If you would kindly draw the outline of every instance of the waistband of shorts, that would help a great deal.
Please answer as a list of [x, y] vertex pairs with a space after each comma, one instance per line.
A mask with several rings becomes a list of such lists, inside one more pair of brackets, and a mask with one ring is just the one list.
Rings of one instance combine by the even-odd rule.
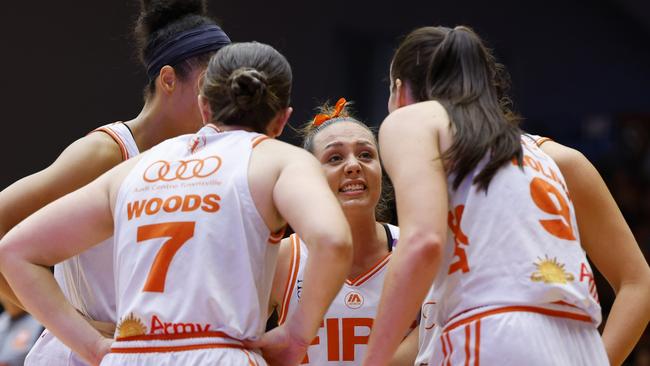
[[591, 323], [594, 321], [589, 314], [579, 308], [564, 302], [559, 302], [544, 304], [536, 304], [532, 305], [528, 304], [499, 305], [485, 306], [478, 307], [462, 311], [451, 317], [442, 328], [444, 333], [461, 326], [486, 317], [499, 314], [517, 312], [523, 312], [536, 313], [548, 316], [564, 318]]
[[111, 347], [111, 353], [159, 353], [184, 351], [215, 348], [223, 348], [246, 349], [242, 341], [229, 336], [222, 332], [203, 332], [199, 333], [187, 333], [168, 335], [161, 334], [151, 335], [144, 335], [120, 338], [116, 339]]

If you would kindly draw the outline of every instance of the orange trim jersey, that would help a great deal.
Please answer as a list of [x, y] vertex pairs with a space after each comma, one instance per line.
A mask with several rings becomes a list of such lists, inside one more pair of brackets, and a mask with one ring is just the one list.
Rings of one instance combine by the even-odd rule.
[[[109, 238], [100, 244], [78, 255], [54, 266], [54, 276], [67, 298], [80, 312], [94, 320], [109, 322], [116, 322], [116, 307], [113, 268], [112, 260], [113, 256], [113, 239]], [[95, 129], [90, 133], [101, 132], [107, 134], [119, 145], [124, 161], [139, 154], [139, 150], [131, 133], [123, 122], [115, 122]]]
[[[306, 356], [302, 363], [313, 365], [360, 365], [367, 347], [368, 338], [375, 318], [391, 252], [388, 255], [380, 260], [370, 269], [356, 278], [346, 280], [342, 288], [333, 301], [326, 313], [316, 337], [309, 348]], [[291, 313], [299, 306], [305, 267], [308, 255], [307, 245], [295, 234], [291, 235], [292, 251], [289, 276], [286, 287], [279, 319], [280, 323], [284, 322]], [[396, 226], [388, 225], [394, 243], [399, 237], [399, 230]]]
[[[76, 256], [54, 266], [54, 277], [68, 300], [75, 307], [84, 315], [95, 320], [114, 323], [116, 319], [116, 302], [113, 266], [113, 238], [110, 238]], [[46, 329], [26, 358], [25, 366], [40, 365], [74, 366], [87, 364], [50, 333]], [[133, 137], [127, 126], [121, 122], [115, 122], [95, 129], [89, 133], [101, 132], [109, 135], [119, 147], [123, 160], [139, 155], [139, 150]]]
[[113, 353], [164, 352], [211, 348], [243, 348], [241, 340], [256, 340], [264, 330], [267, 308], [278, 249], [276, 244], [281, 233], [271, 233], [256, 208], [248, 187], [248, 166], [253, 146], [260, 134], [243, 131], [218, 132], [209, 124], [194, 135], [186, 135], [165, 141], [147, 152], [125, 179], [119, 190], [114, 211], [116, 245], [115, 250], [117, 304], [118, 320]]
[[522, 305], [506, 306], [501, 305], [480, 307], [460, 314], [447, 324], [443, 329], [435, 326], [433, 346], [428, 359], [421, 360], [415, 365], [489, 365], [510, 366], [529, 365], [534, 366], [557, 365], [588, 365], [601, 366], [610, 365], [600, 334], [589, 316], [577, 312], [569, 306], [562, 304], [546, 304], [539, 306]]
[[558, 306], [582, 319], [588, 318], [597, 326], [601, 320], [601, 312], [592, 271], [580, 243], [574, 208], [564, 179], [556, 163], [535, 144], [542, 139], [536, 136], [524, 135], [521, 140], [523, 152], [523, 167], [519, 167], [514, 160], [501, 168], [491, 181], [487, 192], [479, 191], [472, 181], [488, 160], [483, 159], [475, 170], [468, 175], [457, 189], [452, 188], [453, 175], [449, 177], [448, 241], [441, 266], [434, 283], [434, 289], [427, 300], [443, 299], [437, 304], [433, 322], [444, 326], [466, 311], [485, 306], [529, 306], [553, 308]]
[[99, 127], [90, 132], [102, 132], [107, 134], [119, 145], [123, 160], [126, 160], [138, 154], [139, 150], [136, 144], [131, 131], [127, 125], [123, 122], [116, 122]]

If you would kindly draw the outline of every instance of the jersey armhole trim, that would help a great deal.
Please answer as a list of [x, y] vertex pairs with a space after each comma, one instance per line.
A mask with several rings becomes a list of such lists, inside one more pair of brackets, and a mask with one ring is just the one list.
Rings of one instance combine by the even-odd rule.
[[122, 161], [126, 161], [129, 157], [128, 152], [124, 143], [120, 137], [114, 132], [108, 128], [106, 127], [100, 127], [96, 129], [90, 132], [90, 133], [97, 132], [101, 132], [105, 133], [111, 137], [118, 145], [120, 149], [122, 157]]
[[286, 283], [281, 308], [278, 324], [282, 324], [285, 322], [288, 315], [288, 311], [292, 294], [296, 283], [299, 269], [300, 259], [300, 240], [297, 234], [293, 234], [290, 236], [292, 247], [292, 251], [289, 268], [289, 276]]
[[391, 231], [387, 223], [383, 223], [380, 225], [382, 225], [385, 231], [387, 239], [387, 243], [388, 251], [391, 252], [392, 252], [394, 239], [392, 235]]
[[554, 141], [550, 138], [546, 137], [540, 137], [540, 138], [535, 140], [536, 145], [539, 147], [546, 142], [550, 141]]
[[281, 229], [276, 232], [269, 235], [268, 242], [270, 244], [275, 245], [279, 244], [282, 240], [286, 231], [288, 225], [284, 225]]
[[254, 148], [260, 143], [270, 138], [266, 135], [258, 135], [252, 139], [252, 148]]

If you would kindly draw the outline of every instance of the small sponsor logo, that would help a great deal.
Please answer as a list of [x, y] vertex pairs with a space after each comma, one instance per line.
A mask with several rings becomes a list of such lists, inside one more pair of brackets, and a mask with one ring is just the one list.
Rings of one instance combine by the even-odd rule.
[[356, 291], [350, 291], [345, 297], [345, 302], [346, 306], [352, 309], [357, 309], [361, 307], [363, 305], [364, 301], [362, 294]]
[[163, 334], [163, 335], [195, 333], [206, 332], [210, 331], [210, 324], [206, 324], [187, 322], [167, 322], [159, 318], [154, 314], [151, 319], [151, 334]]
[[421, 315], [425, 330], [429, 330], [433, 328], [435, 325], [433, 318], [435, 310], [435, 306], [436, 302], [430, 301], [424, 303], [421, 308]]
[[538, 270], [531, 275], [531, 280], [535, 282], [543, 282], [547, 284], [557, 283], [564, 284], [574, 281], [574, 275], [565, 271], [565, 265], [558, 262], [556, 258], [548, 258], [546, 255], [544, 259], [538, 258], [539, 263], [534, 263]]
[[117, 339], [121, 339], [140, 336], [158, 335], [190, 334], [194, 333], [209, 332], [211, 327], [210, 324], [205, 324], [189, 322], [168, 322], [160, 318], [156, 315], [152, 315], [150, 322], [149, 331], [142, 319], [130, 312], [129, 315], [121, 319], [116, 327]]
[[170, 162], [163, 160], [155, 161], [146, 168], [143, 174], [143, 180], [149, 183], [161, 181], [166, 182], [188, 180], [194, 178], [206, 178], [214, 174], [220, 169], [222, 162], [221, 158], [215, 155], [199, 159], [179, 160]]
[[147, 329], [141, 319], [136, 316], [131, 312], [129, 315], [119, 321], [116, 328], [117, 334], [117, 338], [124, 338], [145, 335], [147, 331]]
[[195, 136], [191, 138], [188, 144], [188, 147], [191, 153], [195, 153], [206, 145], [206, 137], [202, 135], [195, 135]]

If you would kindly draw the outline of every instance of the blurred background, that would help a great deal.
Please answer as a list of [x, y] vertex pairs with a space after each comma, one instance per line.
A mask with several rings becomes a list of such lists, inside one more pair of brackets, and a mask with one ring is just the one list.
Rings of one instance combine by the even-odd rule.
[[[510, 72], [513, 84], [512, 93], [515, 109], [525, 118], [523, 126], [528, 132], [543, 135], [581, 151], [598, 167], [648, 259], [650, 252], [650, 48], [650, 2], [639, 0], [548, 0], [540, 3], [510, 0], [424, 1], [417, 0], [383, 1], [248, 1], [209, 2], [210, 10], [234, 42], [255, 40], [273, 45], [289, 59], [295, 75], [292, 102], [295, 111], [290, 124], [298, 126], [310, 119], [316, 106], [327, 100], [335, 102], [341, 95], [352, 101], [359, 117], [371, 125], [379, 125], [387, 113], [389, 61], [403, 35], [420, 26], [465, 24], [475, 29], [491, 47]], [[6, 2], [0, 14], [0, 61], [1, 103], [3, 118], [0, 148], [2, 159], [1, 190], [19, 178], [48, 166], [67, 145], [101, 124], [133, 118], [140, 111], [146, 76], [134, 53], [131, 31], [140, 6], [137, 0], [85, 1], [73, 0], [65, 2]], [[650, 336], [647, 331], [627, 365], [650, 365]], [[611, 306], [613, 291], [601, 276], [598, 285], [605, 316]], [[295, 143], [295, 135], [288, 129], [282, 139]]]

